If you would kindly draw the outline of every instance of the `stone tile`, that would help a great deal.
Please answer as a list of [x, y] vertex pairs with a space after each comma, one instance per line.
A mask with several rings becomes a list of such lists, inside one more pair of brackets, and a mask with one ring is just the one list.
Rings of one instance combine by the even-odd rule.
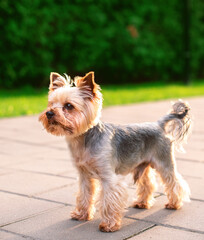
[[[54, 151], [55, 150], [62, 150], [61, 148], [57, 149], [57, 148], [55, 149], [54, 146], [50, 146], [49, 148], [49, 144], [35, 143], [37, 144], [27, 141], [22, 141], [18, 139], [14, 140], [7, 139], [3, 139], [1, 145], [1, 153], [2, 153], [15, 156], [16, 154], [20, 155], [20, 154], [24, 153], [24, 155], [34, 153], [34, 154], [40, 151], [40, 152], [45, 151], [52, 150], [52, 147]], [[66, 149], [64, 148], [63, 148], [64, 151]]]
[[74, 167], [71, 165], [69, 160], [65, 161], [60, 159], [52, 159], [46, 158], [41, 160], [37, 159], [35, 161], [32, 159], [27, 161], [23, 163], [17, 164], [12, 164], [12, 166], [5, 167], [5, 170], [12, 170], [37, 173], [43, 173], [59, 175], [65, 171], [66, 170], [72, 171]]
[[61, 139], [56, 142], [52, 141], [54, 142], [49, 142], [49, 147], [57, 148], [58, 149], [67, 151], [68, 149], [68, 145], [65, 139], [66, 138], [59, 138]]
[[65, 163], [69, 165], [69, 169], [67, 168], [63, 169], [65, 170], [72, 171], [75, 169], [76, 169], [72, 160], [71, 152], [70, 151], [65, 140], [63, 140], [63, 141], [56, 144], [52, 143], [48, 145], [45, 145], [45, 148], [42, 154], [40, 151], [39, 154], [36, 155], [36, 159], [37, 158], [41, 160], [52, 160], [61, 161], [65, 161]]
[[[162, 111], [161, 106], [156, 106], [158, 107], [157, 111], [151, 112], [153, 111], [149, 111], [149, 107], [150, 109], [152, 108], [154, 104], [152, 103], [145, 103], [141, 105], [139, 104], [135, 105], [133, 104], [121, 106], [114, 106], [103, 109], [102, 116], [102, 121], [118, 124], [136, 123], [147, 122], [156, 121], [161, 117], [167, 113], [165, 112], [169, 109], [170, 105], [166, 106], [166, 110]], [[144, 111], [145, 107], [147, 109]]]
[[23, 143], [16, 141], [12, 141], [6, 140], [1, 143], [1, 156], [2, 156], [0, 164], [1, 164], [1, 166], [9, 165], [18, 162], [24, 162], [32, 158], [36, 159], [38, 156], [42, 156], [44, 153], [49, 151], [50, 150], [50, 155], [52, 154], [52, 150], [40, 147], [32, 144], [31, 145], [24, 143]]
[[57, 137], [47, 133], [43, 128], [42, 124], [38, 121], [38, 116], [36, 115], [37, 116], [18, 117], [14, 118], [10, 118], [0, 119], [1, 130], [0, 135], [0, 139], [9, 139], [14, 140], [25, 141], [31, 143], [37, 143], [37, 144], [46, 142], [47, 143], [62, 141], [63, 137]]
[[46, 213], [26, 220], [22, 224], [21, 222], [12, 224], [2, 228], [10, 231], [14, 231], [20, 234], [25, 234], [31, 237], [46, 240], [62, 240], [66, 239], [79, 240], [83, 239], [90, 240], [96, 239], [99, 240], [103, 240], [106, 236], [109, 239], [114, 239], [121, 240], [139, 232], [152, 226], [152, 224], [130, 219], [124, 219], [122, 228], [120, 231], [113, 233], [103, 233], [98, 230], [98, 226], [100, 221], [96, 215], [94, 220], [87, 222], [83, 222], [71, 220], [69, 216], [71, 208], [69, 207], [63, 207]]
[[0, 192], [0, 197], [1, 201], [0, 208], [0, 226], [10, 223], [18, 221], [20, 219], [26, 218], [33, 215], [37, 214], [56, 207], [62, 205], [49, 201], [44, 201], [18, 195], [5, 193], [4, 192]]
[[[32, 129], [28, 129], [27, 127], [23, 129], [19, 128], [12, 129], [12, 127], [8, 129], [3, 128], [1, 131], [0, 135], [0, 139], [4, 140], [8, 140], [17, 141], [26, 142], [30, 144], [34, 143], [35, 144], [47, 143], [47, 144], [56, 142], [61, 141], [62, 137], [60, 137], [58, 138], [52, 135], [47, 133], [46, 130], [32, 127]], [[39, 139], [39, 134], [42, 137], [40, 138]]]
[[[5, 240], [25, 240], [25, 236], [22, 236], [17, 234], [4, 231], [1, 231], [1, 228], [0, 230], [0, 239]], [[28, 240], [30, 239], [28, 238], [27, 238]]]
[[7, 175], [0, 176], [0, 190], [2, 190], [19, 193], [22, 194], [30, 195], [34, 195], [49, 191], [49, 190], [54, 189], [70, 184], [72, 184], [72, 180], [70, 179], [63, 178], [52, 176], [47, 175], [30, 173], [22, 172], [15, 172], [17, 173], [9, 174], [9, 177], [5, 176]]
[[188, 240], [202, 240], [204, 239], [204, 235], [198, 233], [185, 231], [181, 229], [174, 229], [165, 227], [157, 226], [143, 232], [138, 235], [131, 238], [129, 239], [132, 240], [159, 240], [157, 239], [166, 240], [171, 240], [169, 239], [179, 240], [183, 239]]
[[[203, 151], [204, 149], [203, 143], [204, 139], [204, 133], [202, 134], [201, 134], [197, 132], [197, 134], [194, 130], [193, 132], [189, 137], [187, 144], [184, 144], [184, 148], [188, 154], [188, 152], [189, 151], [192, 149], [195, 150], [199, 150]], [[187, 155], [187, 154], [182, 155], [184, 156]]]
[[199, 144], [199, 141], [204, 139], [204, 132], [202, 127], [200, 130], [196, 130], [193, 128], [192, 134], [190, 136], [188, 142], [189, 142], [193, 145], [195, 145]]
[[[14, 171], [15, 170], [9, 169], [0, 168], [0, 176], [1, 176], [13, 173]], [[0, 157], [1, 157], [1, 156], [0, 155]]]
[[177, 164], [178, 172], [182, 174], [182, 175], [187, 177], [188, 176], [200, 179], [203, 179], [204, 181], [204, 164], [202, 163], [196, 162], [194, 163], [186, 161], [176, 160]]
[[43, 161], [45, 160], [49, 160], [64, 161], [69, 164], [72, 165], [71, 155], [69, 150], [65, 148], [66, 149], [60, 149], [52, 147], [46, 146], [43, 149], [39, 148], [37, 153], [35, 155], [35, 159], [38, 159]]
[[78, 179], [78, 173], [75, 167], [71, 168], [69, 170], [62, 173], [59, 175], [63, 177], [63, 176], [66, 177], [70, 178], [69, 177], [71, 178]]
[[194, 230], [195, 231], [203, 231], [204, 222], [204, 218], [202, 213], [204, 208], [204, 202], [192, 201], [190, 202], [192, 203], [184, 203], [184, 206], [179, 210], [168, 210], [164, 208], [165, 203], [167, 203], [167, 199], [166, 196], [162, 196], [157, 198], [155, 204], [151, 209], [147, 210], [136, 209], [130, 208], [126, 214], [126, 216], [131, 216], [129, 217], [137, 219], [141, 219], [144, 221], [150, 221], [148, 222], [159, 224], [159, 223], [167, 225], [176, 226]]
[[75, 206], [76, 201], [76, 197], [78, 190], [78, 182], [76, 179], [74, 183], [74, 180], [73, 183], [68, 186], [63, 187], [55, 190], [51, 191], [38, 195], [39, 197], [51, 200], [51, 201], [55, 201], [60, 202], [64, 204], [70, 204], [74, 206]]
[[203, 159], [204, 151], [204, 150], [190, 149], [192, 150], [187, 151], [187, 153], [185, 154], [180, 153], [176, 153], [176, 158], [179, 158], [193, 161], [198, 162], [198, 161], [204, 163], [204, 157]]
[[13, 165], [14, 164], [20, 164], [25, 162], [28, 161], [28, 157], [22, 156], [15, 155], [17, 156], [5, 154], [3, 156], [1, 153], [0, 157], [1, 161], [0, 162], [0, 167], [5, 168]]
[[[1, 157], [0, 166], [7, 167], [11, 167], [15, 165], [24, 164], [29, 164], [30, 160], [34, 162], [38, 160], [46, 162], [47, 162], [49, 166], [49, 162], [50, 160], [50, 165], [53, 165], [55, 159], [59, 164], [60, 165], [64, 164], [59, 162], [64, 162], [69, 168], [74, 166], [73, 165], [70, 153], [68, 149], [57, 149], [53, 147], [41, 147], [33, 145], [29, 145], [18, 143], [20, 142], [10, 143], [9, 141], [5, 141], [1, 146], [1, 151], [5, 151], [1, 153], [0, 154], [0, 159]], [[12, 151], [9, 149], [12, 148]]]
[[24, 128], [32, 129], [37, 127], [38, 125], [37, 115], [35, 116], [25, 116], [9, 118], [4, 118], [0, 119], [0, 123], [3, 128], [4, 129], [8, 130], [10, 129], [14, 131], [14, 130], [19, 129], [26, 129]]
[[188, 183], [191, 191], [191, 197], [192, 199], [196, 199], [203, 200], [204, 202], [204, 180], [201, 178], [197, 178], [185, 177], [185, 179]]

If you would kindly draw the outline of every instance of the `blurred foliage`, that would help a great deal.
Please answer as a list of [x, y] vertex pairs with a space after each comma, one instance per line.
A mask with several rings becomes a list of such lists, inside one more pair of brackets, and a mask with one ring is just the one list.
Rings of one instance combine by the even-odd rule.
[[[98, 83], [112, 83], [139, 82], [157, 79], [161, 80], [176, 79], [181, 79], [183, 75], [184, 42], [183, 31], [183, 1], [173, 0], [142, 0], [127, 0], [123, 1], [119, 0], [33, 0], [20, 0], [16, 1], [6, 0], [0, 0], [0, 27], [1, 31], [0, 40], [0, 86], [8, 88], [29, 85], [36, 87], [47, 86], [49, 73], [53, 71], [61, 73], [67, 72], [70, 76], [81, 75], [91, 70], [95, 71]], [[204, 77], [204, 24], [204, 0], [191, 0], [191, 46], [192, 52], [191, 61], [193, 78]]]

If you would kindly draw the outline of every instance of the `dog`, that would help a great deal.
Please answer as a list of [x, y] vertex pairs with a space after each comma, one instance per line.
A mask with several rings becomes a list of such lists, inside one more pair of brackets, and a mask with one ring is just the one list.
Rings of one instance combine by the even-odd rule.
[[188, 104], [180, 100], [173, 104], [171, 111], [156, 122], [124, 125], [117, 125], [101, 122], [100, 119], [102, 107], [102, 96], [100, 86], [94, 82], [94, 72], [90, 72], [83, 77], [77, 77], [72, 81], [67, 75], [64, 77], [57, 73], [51, 73], [48, 98], [48, 107], [39, 117], [39, 118], [47, 132], [57, 136], [65, 136], [71, 152], [74, 164], [78, 170], [79, 176], [79, 191], [76, 201], [76, 208], [71, 214], [71, 219], [82, 220], [90, 220], [94, 217], [95, 205], [99, 189], [100, 211], [102, 220], [99, 226], [100, 230], [106, 232], [113, 232], [120, 229], [122, 218], [127, 202], [127, 196], [126, 187], [119, 180], [118, 175], [123, 175], [132, 174], [137, 188], [136, 196], [137, 200], [133, 203], [133, 207], [140, 208], [150, 208], [154, 202], [153, 194], [156, 184], [154, 173], [156, 171], [160, 176], [165, 187], [165, 191], [169, 202], [165, 205], [167, 209], [178, 209], [183, 205], [183, 201], [189, 201], [190, 190], [188, 185], [179, 173], [178, 173], [174, 156], [174, 148], [181, 146], [188, 136], [191, 128], [192, 122], [189, 112], [190, 108]]

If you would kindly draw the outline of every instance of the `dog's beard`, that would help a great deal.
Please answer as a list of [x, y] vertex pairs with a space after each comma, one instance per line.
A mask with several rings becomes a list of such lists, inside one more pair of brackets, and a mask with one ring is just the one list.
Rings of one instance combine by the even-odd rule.
[[73, 133], [73, 128], [68, 126], [66, 126], [59, 122], [55, 120], [51, 121], [48, 120], [48, 123], [53, 132], [52, 133], [56, 135], [68, 135], [66, 134], [72, 135]]
[[59, 110], [53, 110], [55, 115], [51, 119], [47, 119], [46, 112], [50, 110], [48, 109], [40, 115], [39, 119], [42, 123], [44, 127], [47, 131], [48, 132], [54, 135], [59, 136], [75, 137], [80, 135], [84, 133], [90, 126], [89, 126], [91, 123], [89, 114], [86, 113], [88, 112], [79, 111], [72, 114], [65, 114]]
[[69, 121], [65, 119], [65, 118], [61, 116], [59, 118], [59, 112], [57, 116], [51, 119], [47, 119], [46, 112], [46, 111], [40, 115], [39, 119], [42, 123], [44, 127], [47, 131], [48, 132], [54, 135], [59, 136], [68, 135], [72, 135], [74, 133], [74, 129], [72, 125], [67, 123], [69, 122]]

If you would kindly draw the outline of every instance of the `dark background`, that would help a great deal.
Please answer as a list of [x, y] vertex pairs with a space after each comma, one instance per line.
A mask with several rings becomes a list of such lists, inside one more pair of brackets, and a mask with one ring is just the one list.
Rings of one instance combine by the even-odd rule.
[[[154, 81], [182, 81], [185, 74], [185, 60], [186, 56], [185, 43], [185, 11], [184, 0], [99, 0], [95, 1], [89, 0], [0, 0], [0, 88], [14, 88], [29, 85], [36, 87], [47, 86], [50, 71], [68, 74], [72, 76], [83, 75], [89, 71], [95, 71], [97, 82], [105, 84], [126, 83], [134, 83]], [[190, 69], [191, 78], [196, 79], [204, 78], [204, 0], [189, 0], [189, 7], [190, 11], [189, 34], [190, 39], [189, 46], [191, 51], [189, 56], [191, 71]]]

